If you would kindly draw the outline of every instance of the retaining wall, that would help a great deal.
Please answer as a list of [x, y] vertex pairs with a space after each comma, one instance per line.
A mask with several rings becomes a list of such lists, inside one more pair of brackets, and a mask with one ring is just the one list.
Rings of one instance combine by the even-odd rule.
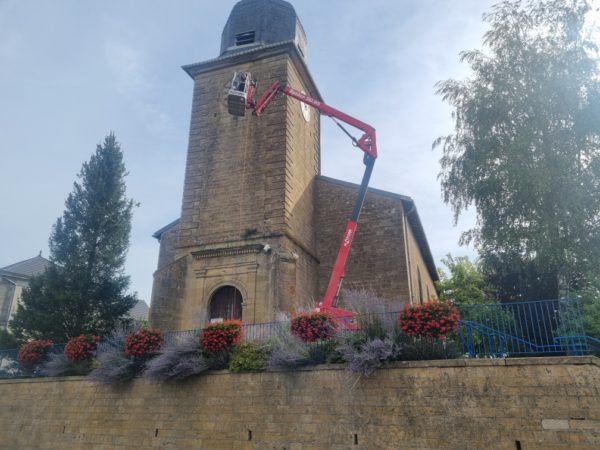
[[183, 382], [160, 384], [141, 379], [116, 387], [98, 385], [79, 377], [0, 381], [0, 449], [134, 449], [145, 448], [194, 449], [461, 449], [505, 449], [509, 450], [556, 449], [600, 449], [600, 359], [592, 357], [546, 357], [499, 360], [456, 360], [396, 363], [379, 370], [368, 379], [356, 380], [340, 366], [326, 366], [290, 373], [243, 373], [215, 372]]

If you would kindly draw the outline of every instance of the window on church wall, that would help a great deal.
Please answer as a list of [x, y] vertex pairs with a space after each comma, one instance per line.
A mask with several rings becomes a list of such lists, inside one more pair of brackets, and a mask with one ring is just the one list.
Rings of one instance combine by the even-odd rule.
[[215, 291], [211, 297], [209, 305], [209, 321], [214, 322], [226, 320], [242, 320], [242, 296], [239, 290], [232, 286], [223, 286]]

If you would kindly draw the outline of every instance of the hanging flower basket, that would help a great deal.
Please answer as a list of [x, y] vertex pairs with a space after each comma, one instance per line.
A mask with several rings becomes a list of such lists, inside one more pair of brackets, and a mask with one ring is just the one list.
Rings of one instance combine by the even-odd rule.
[[83, 361], [91, 359], [97, 347], [97, 345], [100, 340], [99, 336], [89, 335], [81, 335], [79, 336], [70, 338], [65, 346], [64, 352], [68, 359], [74, 362]]
[[161, 348], [164, 342], [164, 336], [162, 331], [155, 329], [147, 329], [143, 328], [128, 334], [125, 340], [124, 353], [128, 356], [140, 359], [146, 359]]
[[449, 333], [457, 331], [460, 317], [460, 314], [457, 308], [448, 302], [432, 302], [431, 301], [418, 306], [405, 305], [403, 310], [400, 315], [400, 325], [403, 332], [409, 336], [418, 337], [429, 337], [441, 340], [444, 340]]
[[241, 340], [243, 332], [242, 327], [242, 322], [238, 320], [230, 320], [228, 321], [208, 324], [200, 333], [200, 341], [203, 349], [209, 353], [217, 353], [225, 350], [229, 350], [234, 345]]
[[331, 316], [322, 312], [313, 312], [309, 313], [302, 313], [291, 320], [291, 333], [306, 342], [312, 342], [322, 340], [327, 340], [333, 337], [336, 330], [336, 326], [335, 322]]
[[33, 365], [41, 362], [53, 345], [53, 341], [49, 340], [38, 339], [25, 342], [20, 348], [17, 355], [17, 360], [21, 363], [27, 365]]

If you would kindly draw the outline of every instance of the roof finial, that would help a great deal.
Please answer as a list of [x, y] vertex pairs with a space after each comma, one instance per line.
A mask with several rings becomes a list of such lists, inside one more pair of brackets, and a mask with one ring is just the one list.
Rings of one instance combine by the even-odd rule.
[[42, 250], [40, 250], [39, 253], [38, 257], [39, 255], [41, 258], [42, 254]]

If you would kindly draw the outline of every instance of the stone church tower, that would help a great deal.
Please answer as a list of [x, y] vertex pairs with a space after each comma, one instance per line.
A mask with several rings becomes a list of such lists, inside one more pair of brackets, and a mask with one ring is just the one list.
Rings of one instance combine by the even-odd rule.
[[[225, 318], [242, 318], [245, 323], [274, 321], [277, 311], [288, 311], [302, 304], [312, 304], [323, 294], [357, 186], [320, 176], [320, 117], [316, 111], [306, 111], [297, 100], [278, 95], [260, 117], [229, 115], [227, 108], [227, 93], [235, 71], [251, 72], [257, 80], [259, 94], [274, 81], [279, 80], [318, 99], [320, 95], [306, 65], [307, 44], [303, 28], [291, 4], [282, 0], [243, 0], [235, 5], [223, 30], [220, 55], [215, 59], [183, 67], [194, 81], [193, 102], [181, 217], [154, 234], [161, 244], [158, 267], [154, 279], [150, 319], [153, 325], [165, 329], [198, 328], [204, 321]], [[381, 191], [370, 190], [357, 236], [347, 269], [351, 287], [375, 288], [374, 281], [384, 290], [380, 293], [411, 299], [407, 231], [415, 234], [416, 252], [421, 259], [419, 282], [432, 292], [435, 269], [411, 199]], [[358, 237], [367, 231], [370, 223], [378, 236], [389, 231], [389, 242], [378, 247], [372, 242]], [[400, 276], [400, 282], [372, 279], [371, 274], [382, 264], [392, 280]], [[378, 262], [361, 265], [361, 252], [364, 257], [375, 256]], [[405, 211], [407, 204], [414, 210], [411, 227]], [[391, 242], [394, 250], [385, 249]]]

